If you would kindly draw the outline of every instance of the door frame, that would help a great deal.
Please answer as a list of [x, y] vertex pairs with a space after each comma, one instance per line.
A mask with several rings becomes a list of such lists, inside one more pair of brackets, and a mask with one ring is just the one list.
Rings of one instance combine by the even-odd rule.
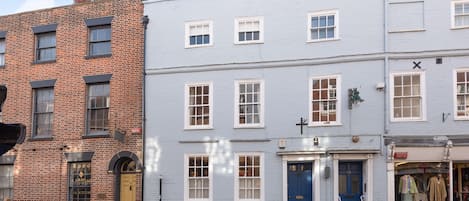
[[363, 165], [362, 166], [363, 171], [362, 176], [362, 186], [363, 192], [366, 201], [373, 201], [373, 171], [374, 173], [373, 166], [373, 154], [333, 154], [333, 177], [334, 183], [333, 181], [334, 188], [333, 193], [333, 201], [339, 201], [339, 161], [343, 160], [346, 161], [355, 161], [357, 162], [362, 161]]
[[312, 188], [313, 196], [311, 201], [319, 201], [320, 199], [320, 182], [319, 184], [320, 178], [320, 166], [319, 162], [320, 157], [317, 153], [313, 155], [286, 155], [282, 156], [282, 160], [283, 184], [283, 201], [288, 201], [288, 162], [311, 162], [313, 166], [312, 177], [313, 179], [312, 184]]

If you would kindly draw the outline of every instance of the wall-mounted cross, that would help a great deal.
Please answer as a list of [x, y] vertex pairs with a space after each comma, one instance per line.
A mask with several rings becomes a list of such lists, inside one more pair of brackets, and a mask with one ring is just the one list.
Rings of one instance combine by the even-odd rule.
[[308, 125], [307, 123], [307, 119], [303, 119], [303, 117], [300, 118], [300, 123], [295, 124], [298, 126], [300, 126], [300, 133], [302, 136], [303, 132], [303, 126]]
[[418, 62], [414, 61], [413, 60], [414, 67], [413, 65], [413, 69], [417, 69], [415, 68], [421, 69], [421, 65], [420, 67], [421, 61]]

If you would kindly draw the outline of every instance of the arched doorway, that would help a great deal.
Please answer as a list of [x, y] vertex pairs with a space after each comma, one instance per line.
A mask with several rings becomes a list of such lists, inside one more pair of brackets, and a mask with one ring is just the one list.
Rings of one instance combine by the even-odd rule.
[[139, 188], [142, 186], [138, 184], [141, 171], [142, 167], [140, 161], [136, 155], [130, 152], [125, 151], [117, 154], [112, 158], [109, 164], [108, 173], [114, 173], [116, 177], [115, 194], [115, 201], [136, 201], [139, 194]]

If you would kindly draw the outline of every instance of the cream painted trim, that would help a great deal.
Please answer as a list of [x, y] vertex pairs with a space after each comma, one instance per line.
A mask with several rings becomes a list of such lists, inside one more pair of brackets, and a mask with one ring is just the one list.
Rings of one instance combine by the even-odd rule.
[[[333, 195], [334, 201], [338, 200], [339, 198], [339, 162], [341, 160], [351, 160], [362, 161], [365, 166], [366, 164], [366, 178], [363, 178], [364, 182], [363, 183], [364, 186], [366, 184], [367, 189], [363, 189], [366, 195], [366, 200], [368, 201], [372, 201], [373, 199], [373, 185], [374, 176], [373, 178], [374, 171], [373, 167], [374, 159], [373, 161], [374, 155], [372, 154], [333, 154], [333, 180], [334, 184]], [[365, 176], [365, 174], [362, 175]]]
[[283, 155], [282, 158], [283, 186], [283, 201], [288, 201], [288, 176], [287, 178], [288, 172], [288, 162], [293, 161], [291, 162], [298, 161], [296, 162], [307, 161], [312, 161], [313, 165], [313, 192], [314, 196], [312, 201], [320, 201], [320, 159], [319, 155]]

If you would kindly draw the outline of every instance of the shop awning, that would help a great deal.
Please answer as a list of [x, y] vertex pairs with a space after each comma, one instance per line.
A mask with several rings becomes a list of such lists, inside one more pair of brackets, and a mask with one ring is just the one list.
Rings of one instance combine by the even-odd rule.
[[25, 126], [21, 124], [6, 124], [0, 123], [0, 156], [7, 152], [17, 144], [22, 144], [25, 138]]

